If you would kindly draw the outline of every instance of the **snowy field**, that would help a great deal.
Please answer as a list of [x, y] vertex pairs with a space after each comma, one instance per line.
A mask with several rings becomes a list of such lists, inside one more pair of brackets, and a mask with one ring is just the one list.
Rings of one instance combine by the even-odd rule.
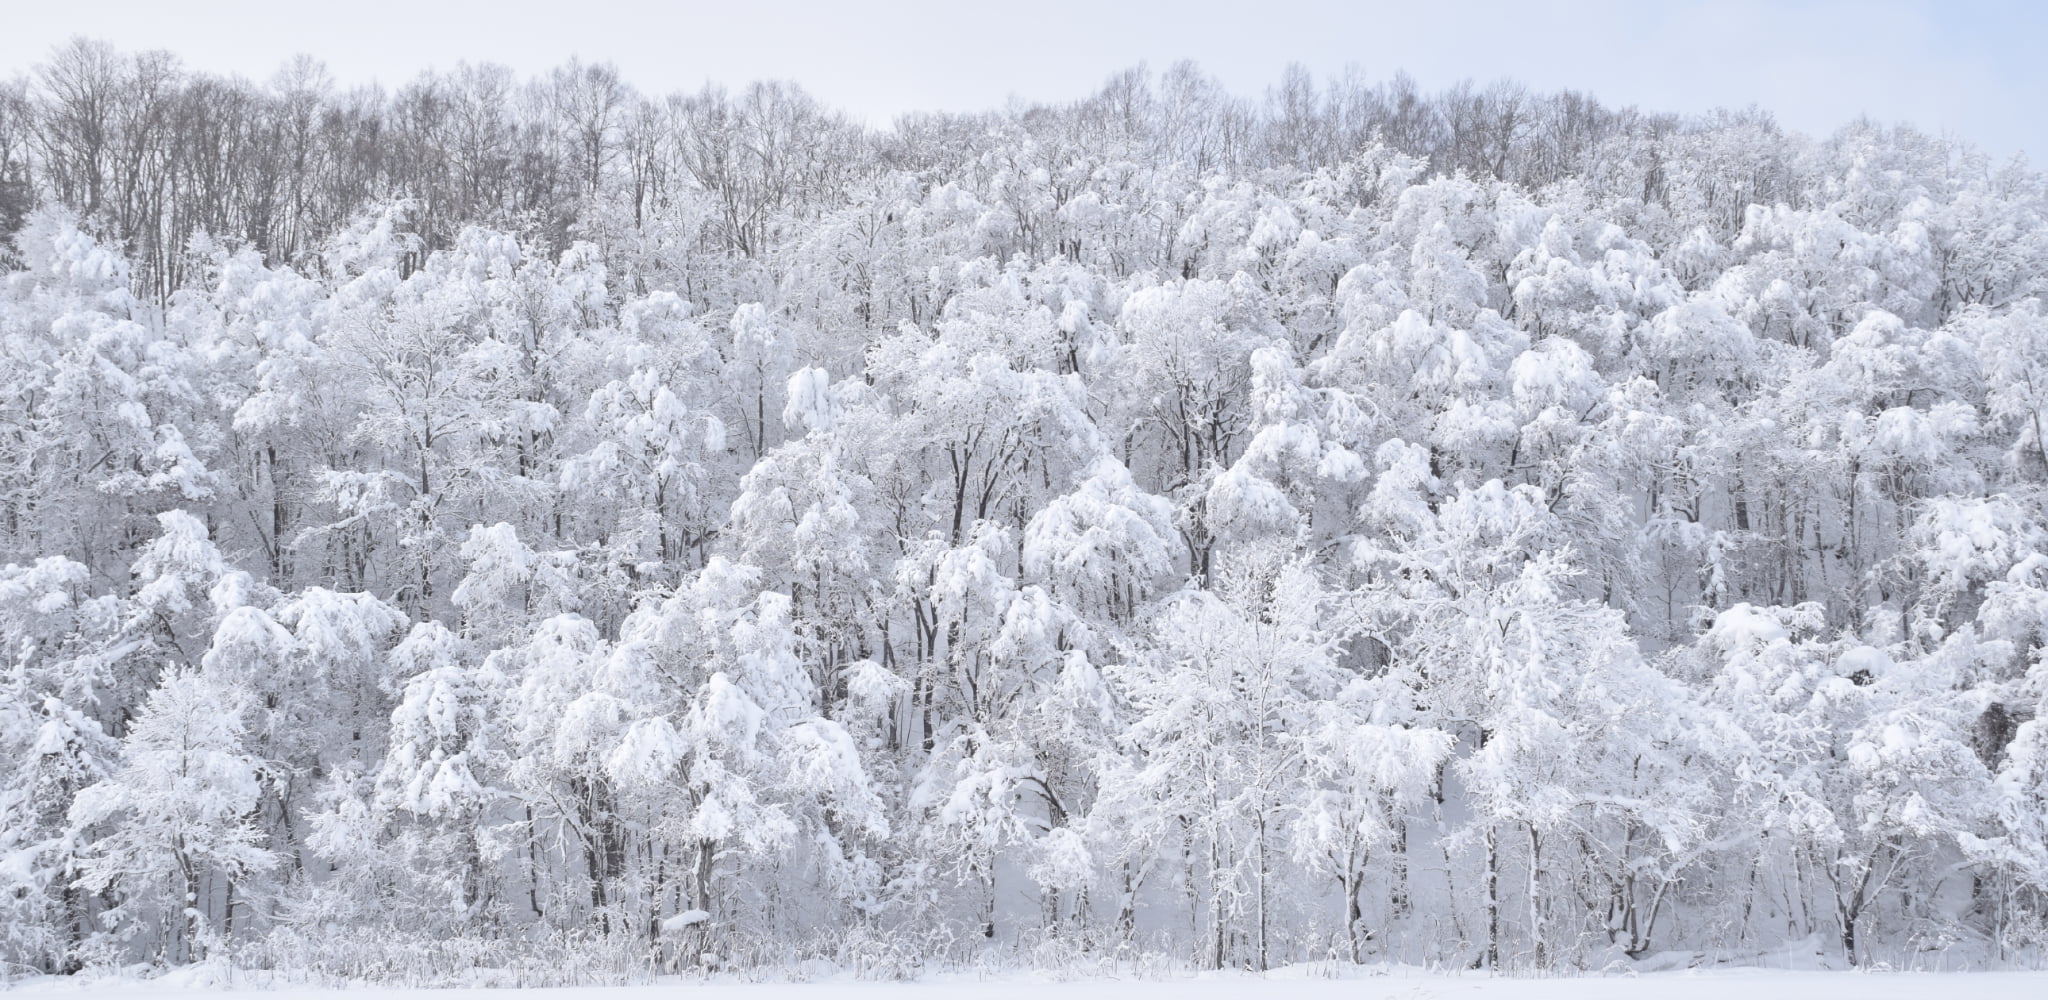
[[[1663, 973], [1633, 977], [1498, 978], [1440, 975], [1418, 971], [1347, 979], [1306, 978], [1295, 970], [1283, 970], [1266, 977], [1231, 975], [1152, 981], [1089, 980], [1072, 982], [1027, 978], [987, 980], [959, 975], [909, 983], [831, 982], [807, 983], [751, 983], [672, 980], [645, 986], [529, 990], [533, 1000], [670, 1000], [684, 993], [692, 1000], [938, 1000], [966, 995], [983, 1000], [1036, 1000], [1055, 993], [1063, 1000], [1233, 1000], [1283, 995], [1290, 1000], [1359, 1000], [1481, 997], [1485, 1000], [1707, 1000], [1734, 996], [1746, 1000], [1911, 1000], [1954, 997], [1975, 1000], [2037, 1000], [2048, 995], [2048, 972], [1926, 973], [1787, 972], [1764, 970]], [[80, 982], [54, 979], [25, 982], [8, 991], [17, 997], [61, 997], [88, 1000], [159, 1000], [217, 995], [221, 990], [186, 977], [174, 976], [163, 980]], [[264, 993], [282, 1000], [496, 1000], [506, 991], [481, 989], [372, 989], [348, 990], [285, 988]]]

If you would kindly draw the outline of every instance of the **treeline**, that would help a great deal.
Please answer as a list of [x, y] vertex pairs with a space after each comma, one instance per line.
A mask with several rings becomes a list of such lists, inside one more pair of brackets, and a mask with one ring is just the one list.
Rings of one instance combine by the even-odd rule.
[[[1076, 104], [974, 114], [914, 114], [880, 130], [861, 127], [792, 85], [773, 83], [661, 96], [638, 93], [609, 65], [572, 62], [531, 81], [489, 63], [421, 77], [389, 92], [375, 86], [341, 89], [315, 60], [297, 57], [264, 83], [188, 70], [168, 52], [126, 53], [80, 38], [0, 89], [0, 236], [13, 232], [38, 202], [71, 206], [90, 232], [129, 251], [141, 289], [159, 303], [185, 281], [192, 234], [257, 248], [273, 263], [301, 263], [358, 212], [394, 198], [413, 201], [412, 225], [427, 251], [448, 248], [465, 225], [490, 225], [560, 251], [572, 240], [674, 212], [679, 198], [711, 197], [708, 239], [718, 250], [752, 256], [767, 252], [787, 221], [812, 217], [856, 186], [899, 171], [925, 179], [950, 176], [1024, 135], [1044, 148], [1046, 161], [1173, 163], [1193, 174], [1337, 167], [1375, 142], [1419, 158], [1434, 172], [1487, 176], [1534, 188], [1642, 155], [1642, 197], [1661, 196], [1663, 140], [1686, 129], [1680, 118], [1607, 108], [1582, 93], [1536, 94], [1510, 82], [1424, 94], [1409, 77], [1374, 85], [1354, 76], [1318, 83], [1297, 66], [1261, 100], [1239, 98], [1186, 62], [1156, 78], [1139, 68], [1117, 75], [1096, 96]], [[1789, 177], [1781, 165], [1762, 165], [1734, 196], [1782, 197]], [[1766, 115], [1737, 119], [1775, 136]]]
[[1821, 961], [1943, 967], [2038, 962], [2048, 938], [2048, 313], [2048, 193], [2040, 174], [1907, 129], [1855, 124], [1822, 141], [1779, 132], [1759, 113], [1678, 120], [1502, 86], [1435, 93], [1290, 75], [1260, 101], [1234, 99], [1191, 67], [1119, 75], [1088, 101], [858, 127], [787, 86], [648, 100], [601, 67], [573, 65], [532, 82], [473, 68], [397, 91], [336, 91], [305, 61], [261, 87], [79, 42], [9, 90], [0, 132], [11, 247], [0, 299], [0, 956], [10, 973], [214, 959], [371, 979], [483, 966], [558, 976], [829, 961], [878, 975], [1000, 952], [1043, 964], [1147, 961], [1261, 968], [1308, 958], [1560, 970], [1645, 961]]

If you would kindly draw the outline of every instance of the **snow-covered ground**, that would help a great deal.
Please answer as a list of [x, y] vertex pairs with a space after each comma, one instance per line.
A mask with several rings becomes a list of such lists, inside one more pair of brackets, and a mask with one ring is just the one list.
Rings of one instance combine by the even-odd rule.
[[[1060, 980], [1042, 977], [990, 978], [946, 976], [908, 983], [833, 981], [794, 983], [670, 980], [650, 985], [527, 990], [533, 1000], [675, 1000], [680, 992], [692, 1000], [948, 1000], [965, 995], [981, 1000], [1042, 1000], [1052, 993], [1062, 1000], [1247, 1000], [1283, 994], [1290, 1000], [1357, 1000], [1451, 998], [1482, 1000], [1819, 1000], [1920, 1000], [1924, 998], [1968, 997], [1972, 1000], [2036, 1000], [2048, 996], [2048, 972], [1924, 973], [1792, 972], [1757, 969], [1598, 977], [1515, 978], [1400, 971], [1356, 978], [1314, 978], [1298, 970], [1283, 970], [1263, 977], [1233, 974], [1166, 980]], [[44, 997], [72, 1000], [164, 1000], [214, 996], [222, 991], [220, 983], [186, 975], [156, 980], [35, 980], [18, 984], [9, 992], [21, 998]], [[351, 990], [287, 987], [264, 991], [279, 1000], [503, 1000], [505, 990], [364, 988]]]

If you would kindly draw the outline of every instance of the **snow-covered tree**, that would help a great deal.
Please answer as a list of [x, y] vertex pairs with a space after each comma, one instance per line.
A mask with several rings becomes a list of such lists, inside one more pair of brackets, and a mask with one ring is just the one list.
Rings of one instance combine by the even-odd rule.
[[173, 668], [165, 673], [122, 742], [121, 763], [104, 778], [80, 791], [69, 809], [72, 835], [83, 839], [76, 884], [90, 892], [118, 889], [121, 902], [99, 916], [105, 932], [117, 941], [153, 942], [165, 961], [180, 962], [202, 957], [233, 942], [237, 913], [249, 906], [246, 887], [238, 899], [237, 886], [277, 862], [255, 820], [263, 762], [249, 752], [240, 696], [212, 679]]

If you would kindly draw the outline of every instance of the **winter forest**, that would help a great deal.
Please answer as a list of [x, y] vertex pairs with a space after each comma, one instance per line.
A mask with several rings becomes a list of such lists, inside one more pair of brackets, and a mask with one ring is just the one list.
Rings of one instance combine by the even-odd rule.
[[1744, 965], [1791, 950], [1868, 968], [2036, 966], [2048, 945], [2048, 186], [2040, 172], [1907, 127], [1855, 122], [1824, 138], [1785, 132], [1761, 109], [1681, 117], [1499, 83], [1425, 92], [1407, 78], [1287, 76], [1244, 98], [1190, 64], [1117, 74], [1086, 100], [860, 124], [789, 84], [644, 94], [607, 64], [572, 62], [531, 78], [479, 64], [385, 88], [341, 86], [303, 57], [260, 83], [79, 40], [0, 85], [0, 978], [208, 962], [387, 982], [454, 967], [509, 970], [531, 982], [826, 964], [881, 978], [979, 962], [1255, 970], [1314, 960], [1529, 972], [1597, 970], [1668, 955]]

